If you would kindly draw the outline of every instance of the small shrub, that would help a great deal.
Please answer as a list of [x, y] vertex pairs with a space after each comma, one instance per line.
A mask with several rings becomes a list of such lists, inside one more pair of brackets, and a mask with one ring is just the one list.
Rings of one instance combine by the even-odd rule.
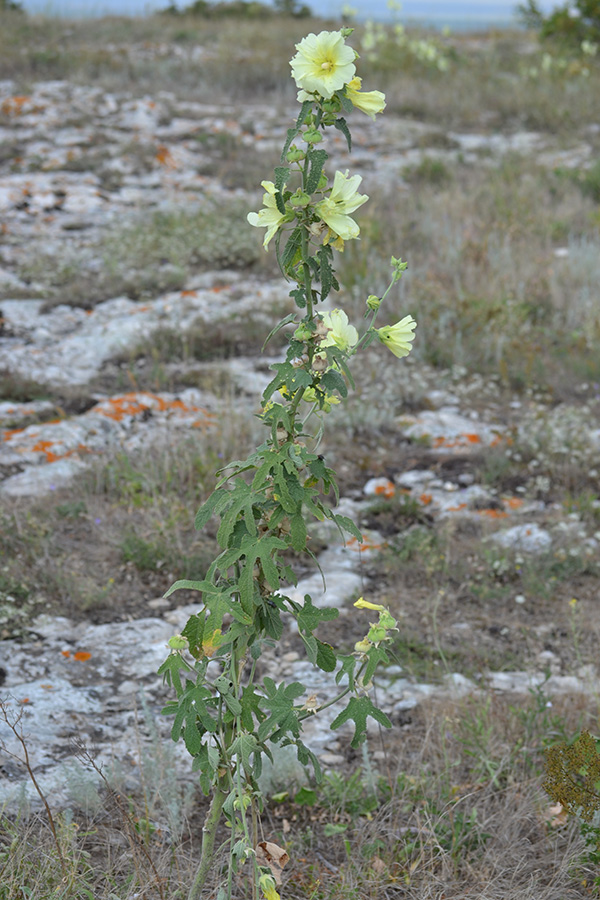
[[579, 48], [583, 42], [595, 42], [600, 40], [600, 0], [570, 0], [546, 15], [540, 8], [536, 0], [527, 0], [527, 2], [519, 5], [517, 9], [518, 15], [526, 26], [539, 31], [540, 37], [554, 39]]

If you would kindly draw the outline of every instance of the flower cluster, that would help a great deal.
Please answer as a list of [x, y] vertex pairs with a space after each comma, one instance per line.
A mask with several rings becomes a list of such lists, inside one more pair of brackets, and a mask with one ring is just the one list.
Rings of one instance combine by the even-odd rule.
[[408, 61], [413, 62], [442, 73], [448, 71], [450, 64], [446, 49], [442, 43], [431, 38], [410, 38], [402, 24], [397, 22], [391, 29], [380, 23], [376, 23], [368, 19], [365, 25], [361, 45], [361, 49], [370, 60], [376, 60], [380, 50], [393, 48], [404, 54]]
[[[322, 167], [328, 154], [318, 146], [323, 139], [322, 131], [332, 124], [346, 135], [349, 149], [352, 143], [342, 114], [357, 108], [373, 119], [385, 109], [385, 95], [379, 91], [362, 91], [362, 78], [356, 75], [356, 52], [345, 42], [352, 29], [340, 31], [311, 33], [296, 45], [296, 53], [290, 62], [292, 74], [298, 88], [298, 101], [303, 105], [295, 129], [290, 129], [282, 159], [289, 167], [278, 167], [276, 181], [263, 181], [263, 208], [246, 216], [252, 226], [266, 228], [263, 243], [265, 250], [275, 237], [278, 260], [286, 276], [297, 281], [300, 288], [292, 293], [298, 303], [298, 291], [303, 295], [298, 305], [312, 307], [313, 296], [307, 296], [307, 270], [312, 246], [343, 251], [345, 242], [359, 238], [360, 227], [352, 215], [369, 200], [368, 195], [359, 192], [362, 177], [336, 170], [331, 186]], [[342, 310], [334, 310], [296, 329], [295, 339], [304, 343], [313, 341], [313, 352], [305, 354], [312, 372], [321, 377], [332, 368], [327, 349], [338, 349], [348, 356], [355, 352], [363, 339]], [[396, 324], [374, 329], [374, 321], [383, 299], [371, 295], [367, 300], [367, 314], [373, 313], [369, 331], [364, 336], [366, 344], [376, 337], [400, 359], [411, 351], [416, 323], [409, 315]], [[321, 410], [327, 411], [336, 400], [334, 395], [318, 384], [305, 385], [304, 400], [319, 402]], [[327, 291], [321, 290], [321, 301], [331, 287], [338, 288], [329, 266], [330, 258], [319, 249], [315, 255], [319, 263], [309, 263], [316, 276], [331, 283]], [[400, 278], [407, 265], [399, 259], [392, 258], [393, 284]], [[295, 192], [288, 187], [292, 173], [294, 169], [301, 182]], [[291, 141], [299, 136], [305, 149]], [[285, 250], [280, 254], [281, 241], [286, 239]]]

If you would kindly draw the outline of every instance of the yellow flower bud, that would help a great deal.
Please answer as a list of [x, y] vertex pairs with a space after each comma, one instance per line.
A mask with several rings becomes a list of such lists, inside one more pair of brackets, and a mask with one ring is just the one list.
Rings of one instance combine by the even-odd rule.
[[354, 603], [354, 607], [361, 609], [367, 609], [375, 611], [384, 611], [385, 607], [381, 605], [372, 603], [368, 601], [365, 601], [363, 597], [361, 597]]

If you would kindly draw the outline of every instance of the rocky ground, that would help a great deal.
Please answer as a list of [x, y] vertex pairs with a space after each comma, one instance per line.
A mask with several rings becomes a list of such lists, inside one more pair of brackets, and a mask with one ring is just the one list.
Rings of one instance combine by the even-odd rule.
[[[54, 804], [88, 802], [95, 776], [74, 764], [77, 737], [126, 783], [135, 778], [140, 744], [153, 741], [166, 693], [156, 675], [168, 639], [194, 608], [190, 595], [162, 600], [161, 593], [180, 572], [174, 557], [144, 565], [121, 546], [128, 516], [134, 533], [145, 494], [169, 493], [159, 474], [153, 488], [139, 487], [140, 460], [194, 443], [214, 462], [235, 447], [226, 419], [247, 439], [256, 429], [251, 416], [280, 347], [258, 354], [274, 313], [286, 310], [290, 301], [245, 222], [244, 212], [257, 206], [255, 183], [268, 176], [281, 142], [281, 120], [268, 105], [222, 107], [183, 99], [168, 91], [142, 97], [61, 81], [32, 82], [26, 96], [10, 80], [0, 83], [0, 350], [0, 467], [4, 557], [0, 594], [2, 689], [12, 715], [19, 711], [36, 777]], [[597, 575], [600, 558], [600, 502], [593, 492], [559, 490], [547, 473], [547, 457], [575, 482], [593, 480], [600, 446], [599, 387], [592, 381], [575, 385], [568, 403], [533, 385], [516, 393], [498, 377], [432, 367], [418, 358], [395, 367], [367, 357], [358, 397], [348, 414], [334, 413], [326, 451], [341, 473], [344, 511], [365, 527], [366, 547], [340, 546], [329, 532], [314, 532], [328, 586], [324, 594], [318, 576], [306, 571], [296, 591], [342, 611], [336, 640], [356, 641], [364, 630], [351, 604], [361, 592], [389, 604], [402, 623], [396, 663], [378, 678], [378, 700], [398, 728], [410, 728], [410, 711], [431, 696], [456, 697], [478, 691], [518, 694], [596, 693], [600, 688], [593, 650], [598, 640]], [[581, 167], [591, 162], [598, 123], [566, 140], [541, 131], [447, 133], [436, 148], [437, 126], [391, 114], [378, 123], [356, 121], [352, 169], [363, 173], [367, 191], [393, 183], [405, 191], [404, 174], [427, 158], [451, 165], [497, 168], [508, 155], [534, 156], [541, 167]], [[323, 697], [332, 690], [329, 680], [306, 665], [290, 631], [278, 656], [264, 656], [264, 674], [291, 675]], [[0, 771], [0, 803], [18, 803], [23, 791], [35, 802], [13, 734], [0, 723], [5, 750]], [[329, 735], [326, 723], [311, 723], [308, 739], [327, 767], [340, 767], [349, 756], [345, 734]], [[38, 553], [36, 566], [78, 574], [75, 582], [30, 583], [27, 552]], [[133, 460], [129, 488], [117, 496], [97, 486], [125, 460]], [[341, 137], [328, 147], [334, 168], [349, 166]], [[97, 581], [97, 592], [82, 599], [86, 566]], [[18, 541], [42, 528], [43, 540], [27, 551]], [[273, 788], [289, 777], [289, 761], [271, 777]], [[558, 266], [571, 252], [560, 245], [553, 250]], [[253, 153], [251, 184], [245, 160]], [[227, 225], [214, 235], [221, 213]]]

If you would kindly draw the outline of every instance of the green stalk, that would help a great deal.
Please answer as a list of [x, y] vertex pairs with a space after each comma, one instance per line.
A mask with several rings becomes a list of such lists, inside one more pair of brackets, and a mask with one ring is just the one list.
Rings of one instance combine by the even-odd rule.
[[203, 835], [202, 840], [201, 860], [192, 885], [188, 894], [188, 900], [200, 900], [202, 890], [205, 885], [207, 877], [211, 871], [214, 855], [214, 848], [217, 829], [221, 816], [223, 806], [228, 793], [225, 787], [227, 780], [226, 774], [219, 778], [213, 796], [202, 830]]

